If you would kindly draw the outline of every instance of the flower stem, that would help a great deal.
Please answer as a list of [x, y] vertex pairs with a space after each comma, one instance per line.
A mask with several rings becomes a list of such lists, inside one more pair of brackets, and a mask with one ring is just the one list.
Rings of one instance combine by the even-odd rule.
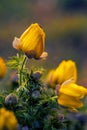
[[43, 104], [45, 102], [49, 102], [50, 100], [54, 100], [58, 98], [58, 96], [54, 96], [47, 99], [43, 100], [42, 100], [41, 104]]
[[20, 69], [20, 74], [19, 72], [20, 76], [20, 82], [19, 80], [20, 87], [22, 85], [23, 73], [24, 66], [26, 61], [26, 57], [24, 57], [21, 68]]
[[58, 97], [59, 96], [55, 96], [48, 98], [47, 101], [57, 99]]
[[19, 86], [23, 85], [22, 84], [23, 76], [23, 71], [27, 57], [24, 55], [23, 54], [20, 50], [18, 54], [19, 63], [18, 67], [19, 79]]

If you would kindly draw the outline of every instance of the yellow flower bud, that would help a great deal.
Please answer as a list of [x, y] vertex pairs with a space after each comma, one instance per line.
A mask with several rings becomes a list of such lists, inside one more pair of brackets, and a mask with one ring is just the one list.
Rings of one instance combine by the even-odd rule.
[[0, 59], [0, 78], [1, 78], [5, 75], [7, 70], [5, 62], [1, 56]]
[[13, 42], [13, 47], [17, 49], [18, 50], [22, 50], [30, 59], [33, 58], [37, 59], [44, 58], [48, 55], [46, 54], [48, 53], [44, 52], [45, 44], [45, 34], [43, 30], [39, 25], [38, 23], [33, 23], [35, 24], [31, 24], [31, 27], [30, 25], [26, 31], [25, 29], [25, 32], [19, 37], [21, 38], [16, 38], [16, 36]]
[[0, 111], [0, 130], [8, 129], [9, 130], [17, 130], [17, 124], [18, 124], [15, 116], [13, 112], [9, 111], [4, 108], [1, 108]]
[[73, 78], [74, 82], [76, 82], [77, 78], [77, 70], [75, 62], [71, 60], [65, 61], [66, 60], [62, 61], [56, 69], [50, 71], [47, 77], [47, 80], [48, 84], [52, 86], [53, 87], [54, 87], [58, 84], [61, 84], [67, 80]]

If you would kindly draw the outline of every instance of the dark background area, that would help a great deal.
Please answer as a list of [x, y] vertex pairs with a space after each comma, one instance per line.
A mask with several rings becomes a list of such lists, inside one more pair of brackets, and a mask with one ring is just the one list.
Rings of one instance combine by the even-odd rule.
[[43, 28], [46, 34], [46, 51], [47, 51], [49, 55], [46, 61], [39, 61], [31, 60], [29, 64], [33, 64], [35, 63], [39, 66], [43, 66], [44, 68], [48, 70], [57, 67], [57, 66], [62, 60], [71, 59], [75, 61], [77, 65], [78, 69], [78, 73], [79, 77], [78, 76], [78, 81], [86, 86], [87, 86], [87, 0], [24, 0], [1, 0], [0, 3], [0, 56], [2, 56], [6, 61], [10, 57], [14, 55], [16, 55], [17, 51], [12, 47], [12, 42], [15, 36], [20, 37], [20, 36], [27, 27], [32, 23], [38, 22]]

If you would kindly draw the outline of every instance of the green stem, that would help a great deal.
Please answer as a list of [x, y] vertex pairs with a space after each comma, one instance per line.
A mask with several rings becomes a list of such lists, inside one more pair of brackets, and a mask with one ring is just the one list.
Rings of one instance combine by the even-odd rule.
[[43, 104], [45, 102], [49, 102], [47, 101], [53, 100], [58, 98], [58, 96], [54, 96], [52, 97], [51, 97], [45, 100], [42, 100], [41, 104], [42, 103]]
[[22, 65], [20, 71], [20, 78], [19, 83], [21, 87], [22, 84], [22, 78], [23, 78], [22, 74], [25, 63], [27, 58], [25, 57], [24, 57]]
[[58, 97], [59, 96], [54, 96], [50, 99], [57, 99]]

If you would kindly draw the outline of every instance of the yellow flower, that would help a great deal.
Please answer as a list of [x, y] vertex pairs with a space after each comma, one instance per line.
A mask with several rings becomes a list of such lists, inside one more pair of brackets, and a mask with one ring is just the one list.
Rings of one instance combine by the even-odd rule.
[[43, 30], [39, 25], [38, 23], [33, 23], [35, 24], [31, 24], [31, 27], [30, 25], [26, 31], [25, 29], [25, 31], [20, 37], [20, 38], [15, 37], [14, 41], [13, 42], [13, 47], [17, 49], [18, 50], [22, 50], [29, 58], [33, 58], [37, 59], [46, 58], [47, 56], [47, 52], [44, 52], [45, 46], [45, 34]]
[[75, 108], [79, 108], [83, 106], [83, 103], [81, 101], [82, 97], [83, 99], [86, 94], [87, 96], [87, 88], [84, 87], [76, 84], [71, 81], [73, 80], [69, 81], [71, 80], [68, 80], [66, 81], [60, 86], [59, 91], [58, 98], [58, 102], [59, 104], [72, 110], [72, 111], [75, 110], [77, 109]]
[[53, 87], [54, 87], [58, 84], [61, 84], [67, 80], [73, 78], [74, 82], [76, 82], [77, 78], [77, 70], [76, 65], [74, 61], [70, 60], [67, 61], [63, 60], [56, 69], [50, 71], [47, 77], [47, 83]]
[[16, 117], [15, 117], [13, 112], [9, 111], [4, 108], [1, 108], [0, 111], [0, 130], [8, 129], [9, 130], [17, 130], [17, 122]]
[[1, 78], [5, 75], [7, 70], [5, 62], [1, 56], [0, 59], [0, 78]]

